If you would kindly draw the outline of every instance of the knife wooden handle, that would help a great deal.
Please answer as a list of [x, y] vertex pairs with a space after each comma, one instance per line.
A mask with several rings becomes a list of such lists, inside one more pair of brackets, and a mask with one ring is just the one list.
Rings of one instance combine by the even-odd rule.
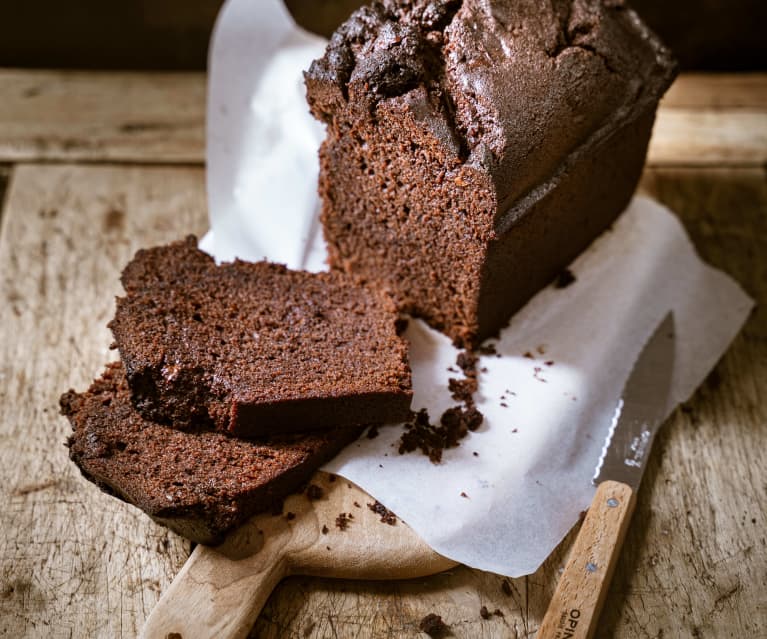
[[635, 504], [635, 496], [631, 487], [625, 484], [613, 481], [603, 481], [598, 488], [574, 545], [567, 563], [537, 634], [537, 639], [588, 639], [593, 636], [619, 553]]

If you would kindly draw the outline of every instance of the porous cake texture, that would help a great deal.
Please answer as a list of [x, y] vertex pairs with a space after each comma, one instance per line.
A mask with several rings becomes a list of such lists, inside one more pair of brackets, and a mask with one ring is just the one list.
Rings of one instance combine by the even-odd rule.
[[182, 429], [209, 428], [244, 437], [398, 421], [407, 418], [412, 394], [406, 342], [396, 332], [397, 315], [389, 297], [355, 285], [345, 274], [292, 271], [280, 265], [265, 262], [249, 263], [240, 261], [219, 265], [197, 248], [195, 237], [183, 241], [138, 252], [122, 273], [125, 296], [117, 298], [116, 316], [110, 324], [131, 391], [134, 405], [145, 419]]
[[373, 2], [354, 13], [334, 34], [325, 53], [306, 73], [307, 96], [312, 113], [327, 125], [327, 136], [321, 148], [319, 189], [323, 202], [322, 221], [333, 267], [392, 293], [400, 310], [422, 317], [461, 345], [472, 346], [498, 331], [528, 298], [549, 282], [627, 206], [641, 172], [658, 101], [671, 82], [677, 69], [669, 53], [622, 0], [386, 0]]
[[317, 468], [358, 435], [359, 429], [341, 428], [326, 432], [276, 436], [257, 441], [233, 438], [214, 431], [185, 432], [147, 421], [136, 412], [130, 400], [130, 392], [121, 363], [109, 364], [103, 374], [85, 393], [67, 392], [60, 399], [61, 412], [70, 420], [74, 433], [68, 439], [69, 454], [85, 477], [105, 491], [143, 510], [159, 523], [198, 543], [213, 544], [220, 542], [227, 531], [243, 523], [252, 515], [278, 507], [285, 496], [299, 488]]

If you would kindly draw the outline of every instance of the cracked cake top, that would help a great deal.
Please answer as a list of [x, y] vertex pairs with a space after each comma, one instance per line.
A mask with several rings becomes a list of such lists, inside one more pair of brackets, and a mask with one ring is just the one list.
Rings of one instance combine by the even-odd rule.
[[335, 128], [349, 127], [361, 118], [373, 118], [383, 102], [406, 101], [411, 112], [425, 124], [444, 147], [466, 164], [491, 173], [502, 210], [552, 176], [564, 157], [657, 102], [673, 78], [676, 68], [668, 51], [621, 0], [381, 0], [359, 9], [336, 31], [323, 58], [315, 61], [306, 76], [307, 83], [323, 90], [309, 91], [313, 114]]

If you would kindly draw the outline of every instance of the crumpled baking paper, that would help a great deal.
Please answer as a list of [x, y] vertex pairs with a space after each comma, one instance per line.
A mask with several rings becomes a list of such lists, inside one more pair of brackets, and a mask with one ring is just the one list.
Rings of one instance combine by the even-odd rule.
[[[477, 406], [486, 418], [482, 427], [462, 440], [460, 447], [444, 451], [442, 464], [434, 464], [419, 453], [400, 455], [397, 451], [402, 425], [385, 426], [375, 439], [360, 438], [324, 468], [350, 479], [396, 513], [438, 553], [470, 566], [514, 577], [535, 572], [588, 506], [595, 490], [591, 479], [622, 389], [644, 343], [669, 311], [673, 312], [677, 335], [672, 391], [666, 413], [693, 393], [735, 336], [752, 308], [752, 300], [727, 276], [700, 261], [676, 216], [648, 198], [637, 197], [613, 226], [570, 266], [577, 280], [565, 289], [545, 288], [517, 314], [494, 342], [498, 355], [481, 356]], [[264, 258], [313, 271], [325, 269], [325, 249], [317, 219], [317, 148], [325, 133], [307, 112], [301, 71], [324, 52], [325, 41], [298, 28], [279, 0], [228, 0], [221, 12], [211, 46], [207, 135], [207, 178], [212, 232], [200, 244], [219, 260]], [[445, 336], [413, 320], [407, 331], [414, 385], [413, 410], [426, 408], [434, 420], [455, 403], [447, 389], [449, 377], [461, 377], [456, 368], [457, 351]]]

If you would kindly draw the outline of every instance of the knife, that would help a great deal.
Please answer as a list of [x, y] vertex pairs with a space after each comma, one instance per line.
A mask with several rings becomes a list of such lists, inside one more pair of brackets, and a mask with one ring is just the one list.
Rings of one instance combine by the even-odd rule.
[[593, 481], [597, 486], [597, 490], [538, 632], [537, 639], [587, 639], [593, 636], [619, 553], [635, 504], [636, 496], [656, 432], [663, 422], [669, 404], [675, 345], [673, 316], [669, 313], [660, 323], [644, 347], [626, 383], [621, 399], [618, 403], [603, 449], [597, 464]]

